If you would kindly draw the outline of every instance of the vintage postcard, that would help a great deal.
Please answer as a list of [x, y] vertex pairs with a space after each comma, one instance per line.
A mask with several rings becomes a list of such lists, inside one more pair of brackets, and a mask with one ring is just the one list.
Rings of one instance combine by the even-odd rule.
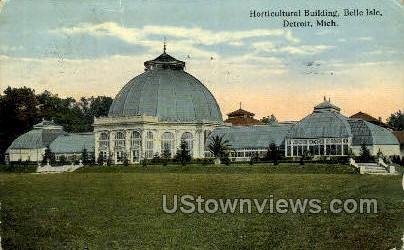
[[270, 1], [154, 0], [0, 0], [0, 249], [404, 249], [404, 178], [404, 4], [403, 0], [323, 0], [319, 1], [277, 0]]

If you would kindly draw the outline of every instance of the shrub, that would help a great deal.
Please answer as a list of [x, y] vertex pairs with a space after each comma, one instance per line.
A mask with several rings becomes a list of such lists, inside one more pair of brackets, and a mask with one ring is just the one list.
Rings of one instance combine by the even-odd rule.
[[97, 164], [101, 166], [103, 165], [105, 160], [103, 154], [100, 153], [97, 160]]
[[253, 164], [258, 162], [259, 160], [258, 154], [257, 152], [253, 152], [252, 154], [251, 152], [251, 155], [249, 163], [250, 165], [254, 165]]
[[231, 162], [230, 158], [229, 157], [229, 153], [225, 152], [227, 153], [223, 153], [225, 154], [220, 158], [221, 162], [227, 166], [229, 166]]
[[402, 158], [398, 155], [392, 155], [394, 156], [390, 156], [390, 159], [392, 163], [399, 165], [404, 166], [404, 157]]
[[230, 149], [229, 141], [223, 138], [223, 136], [216, 135], [216, 136], [211, 137], [209, 141], [208, 148], [210, 152], [216, 158], [220, 157], [221, 158], [225, 156], [228, 152]]
[[54, 164], [55, 162], [55, 154], [48, 148], [45, 149], [45, 154], [44, 154], [42, 163], [46, 165], [49, 160], [50, 164]]
[[61, 155], [59, 158], [59, 164], [62, 165], [66, 165], [67, 161], [66, 156], [65, 155]]
[[181, 165], [185, 165], [191, 161], [191, 156], [188, 149], [187, 148], [188, 146], [186, 141], [181, 141], [180, 148], [177, 152], [175, 158], [176, 161], [181, 163]]
[[171, 153], [169, 149], [167, 148], [165, 148], [162, 153], [162, 162], [165, 167], [167, 165], [169, 160], [171, 157]]
[[361, 147], [360, 156], [359, 154], [358, 161], [361, 162], [374, 162], [375, 159], [374, 158], [370, 153], [369, 149], [367, 148], [365, 144], [362, 144]]

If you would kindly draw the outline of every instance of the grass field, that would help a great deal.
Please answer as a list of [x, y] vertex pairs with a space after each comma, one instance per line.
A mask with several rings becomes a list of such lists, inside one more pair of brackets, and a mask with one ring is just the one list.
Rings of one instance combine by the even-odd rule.
[[[65, 248], [84, 249], [118, 249], [122, 248], [133, 249], [164, 248], [187, 249], [259, 248], [358, 249], [387, 249], [401, 246], [401, 240], [404, 230], [404, 209], [401, 176], [372, 176], [355, 174], [354, 170], [346, 166], [330, 165], [281, 165], [276, 167], [266, 165], [217, 167], [211, 166], [167, 166], [86, 168], [74, 173], [44, 175], [25, 173], [0, 173], [1, 222], [1, 236], [4, 249], [28, 248], [55, 249]], [[165, 214], [162, 209], [162, 194], [173, 195], [189, 194], [201, 195], [205, 198], [268, 198], [270, 194], [277, 198], [319, 198], [325, 203], [334, 198], [344, 199], [353, 198], [377, 198], [379, 214], [322, 214], [273, 214], [269, 213], [235, 214]]]

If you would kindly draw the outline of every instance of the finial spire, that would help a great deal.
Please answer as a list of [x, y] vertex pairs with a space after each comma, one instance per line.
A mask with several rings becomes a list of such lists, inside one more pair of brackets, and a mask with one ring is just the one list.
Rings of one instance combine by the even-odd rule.
[[326, 96], [324, 96], [324, 101], [326, 101]]
[[163, 53], [166, 53], [166, 37], [164, 37], [163, 48]]
[[241, 101], [239, 104], [239, 109], [241, 109], [242, 103]]

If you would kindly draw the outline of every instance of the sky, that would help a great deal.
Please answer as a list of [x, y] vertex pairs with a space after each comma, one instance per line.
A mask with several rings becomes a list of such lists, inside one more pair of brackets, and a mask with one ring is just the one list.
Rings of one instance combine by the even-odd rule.
[[[238, 108], [241, 101], [242, 108], [255, 113], [257, 118], [273, 114], [280, 120], [298, 120], [310, 113], [315, 105], [322, 101], [324, 95], [342, 109], [342, 113], [348, 116], [360, 111], [385, 119], [393, 112], [404, 109], [404, 4], [402, 0], [314, 1], [279, 1], [189, 1], [77, 0], [0, 0], [0, 92], [9, 86], [15, 87], [28, 86], [40, 92], [46, 89], [63, 97], [70, 96], [74, 97], [104, 95], [114, 97], [129, 80], [144, 71], [143, 62], [157, 57], [162, 51], [164, 36], [167, 41], [167, 53], [186, 62], [186, 70], [205, 84], [215, 96], [224, 115]], [[337, 17], [337, 27], [282, 27], [283, 18], [250, 18], [250, 11], [305, 10], [338, 10], [341, 15], [344, 9], [362, 9], [379, 9], [383, 16]], [[293, 19], [316, 21], [317, 17]]]

